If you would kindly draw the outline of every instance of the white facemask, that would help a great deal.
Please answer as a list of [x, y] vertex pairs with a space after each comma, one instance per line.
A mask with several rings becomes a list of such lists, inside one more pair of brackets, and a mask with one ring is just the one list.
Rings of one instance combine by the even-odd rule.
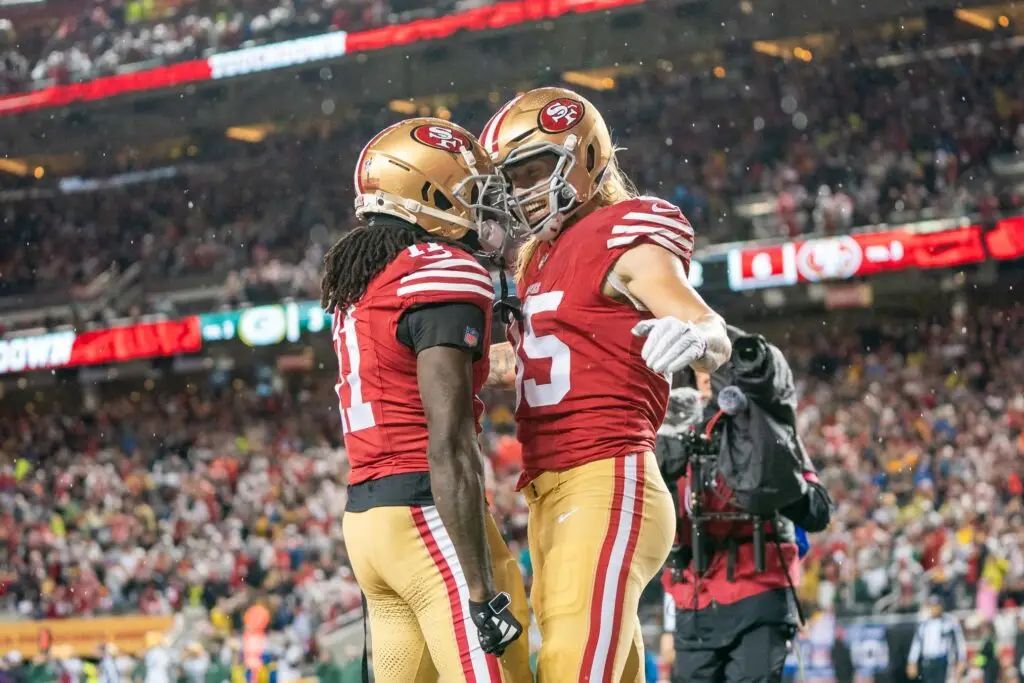
[[486, 219], [480, 222], [478, 229], [478, 238], [480, 243], [484, 250], [488, 252], [501, 253], [505, 248], [509, 235], [509, 231], [499, 221], [492, 219]]

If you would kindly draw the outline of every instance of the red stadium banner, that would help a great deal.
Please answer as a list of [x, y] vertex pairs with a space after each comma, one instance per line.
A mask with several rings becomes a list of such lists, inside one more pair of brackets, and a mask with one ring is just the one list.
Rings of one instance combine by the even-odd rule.
[[986, 232], [985, 237], [986, 247], [991, 258], [1002, 260], [1018, 259], [1024, 257], [1024, 217], [1015, 217], [999, 221], [993, 230]]
[[81, 333], [76, 336], [69, 366], [100, 364], [197, 352], [203, 347], [198, 316], [191, 316], [180, 320], [137, 325]]
[[134, 73], [122, 74], [101, 78], [85, 83], [51, 87], [27, 93], [8, 95], [0, 98], [0, 117], [33, 110], [66, 106], [75, 102], [94, 101], [129, 93], [166, 88], [193, 82], [211, 79], [211, 69], [207, 60], [195, 60], [179, 64]]
[[[982, 262], [987, 258], [981, 225], [973, 225], [934, 232], [917, 231], [911, 228], [806, 240], [763, 246], [741, 247], [728, 252], [728, 275], [730, 288], [735, 291], [792, 285], [801, 282], [815, 282], [841, 280], [909, 269], [957, 267]], [[1007, 233], [996, 240], [1001, 253], [1009, 254], [1016, 238], [1018, 248], [1024, 244], [1024, 224], [1007, 227]]]
[[522, 0], [498, 3], [439, 18], [417, 20], [403, 25], [385, 27], [349, 34], [347, 46], [349, 52], [360, 52], [430, 40], [435, 40], [449, 37], [460, 31], [473, 32], [507, 27], [523, 23], [551, 19], [570, 13], [586, 13], [642, 3], [647, 0]]
[[148, 358], [172, 356], [201, 350], [202, 342], [199, 319], [196, 315], [181, 320], [138, 325], [86, 332], [80, 334], [70, 331], [0, 340], [0, 374], [18, 373], [28, 371], [66, 368], [78, 366], [122, 362]]
[[335, 58], [350, 52], [367, 51], [449, 37], [459, 31], [474, 32], [506, 27], [527, 22], [552, 19], [570, 13], [582, 14], [642, 3], [649, 0], [515, 0], [472, 9], [453, 15], [347, 34], [340, 32], [218, 54], [208, 58], [132, 73], [100, 78], [86, 83], [54, 86], [31, 92], [0, 96], [0, 116], [42, 109], [66, 106], [75, 102], [95, 101], [126, 94], [172, 87], [185, 84]]

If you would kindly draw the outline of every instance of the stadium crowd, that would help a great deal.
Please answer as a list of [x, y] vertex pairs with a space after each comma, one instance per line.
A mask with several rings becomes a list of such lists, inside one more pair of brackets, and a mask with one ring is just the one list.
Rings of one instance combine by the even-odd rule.
[[407, 21], [426, 16], [439, 16], [468, 7], [489, 4], [487, 0], [446, 1], [427, 3], [405, 0], [263, 0], [248, 3], [235, 0], [185, 0], [178, 2], [155, 2], [144, 0], [90, 3], [84, 12], [78, 4], [62, 14], [57, 8], [49, 21], [34, 20], [27, 24], [8, 18], [0, 19], [0, 95], [46, 86], [82, 82], [123, 72], [207, 57], [217, 53], [335, 31], [354, 31]]
[[109, 646], [83, 657], [68, 646], [55, 646], [47, 653], [28, 658], [15, 651], [0, 656], [0, 683], [141, 683], [158, 680], [164, 683], [218, 683], [248, 679], [286, 683], [315, 680], [321, 683], [362, 683], [360, 661], [353, 656], [339, 660], [326, 653], [307, 653], [296, 647], [270, 648], [262, 658], [259, 670], [246, 666], [244, 650], [237, 638], [213, 641], [208, 647], [194, 641], [179, 650], [157, 642], [141, 656], [134, 656]]
[[[40, 402], [5, 411], [0, 423], [0, 545], [9, 561], [0, 575], [0, 606], [36, 618], [138, 611], [161, 615], [188, 605], [205, 606], [237, 624], [243, 610], [256, 601], [267, 603], [274, 628], [291, 628], [306, 643], [320, 624], [358, 606], [360, 596], [348, 570], [340, 523], [347, 471], [330, 375], [278, 380], [269, 395], [241, 381], [170, 390], [166, 386], [85, 399], [84, 406]], [[984, 614], [1024, 598], [1024, 467], [1024, 356], [1011, 350], [1024, 347], [1024, 306], [972, 310], [962, 318], [890, 322], [852, 331], [848, 325], [796, 325], [781, 343], [798, 373], [801, 400], [800, 421], [806, 444], [838, 506], [831, 530], [815, 539], [801, 592], [807, 603], [842, 614], [917, 610], [930, 595], [940, 595], [950, 607], [975, 607]], [[526, 504], [513, 488], [518, 466], [507, 393], [489, 393], [486, 437], [493, 506], [528, 576], [530, 559], [522, 548]]]
[[843, 338], [825, 326], [785, 345], [805, 370], [799, 419], [808, 449], [821, 465], [820, 471], [839, 507], [830, 530], [819, 538], [802, 587], [804, 597], [821, 608], [835, 607], [836, 613], [915, 612], [929, 596], [939, 596], [949, 608], [976, 608], [983, 618], [992, 619], [999, 604], [1021, 604], [1024, 593], [1024, 535], [1022, 528], [1024, 429], [1024, 357], [1014, 352], [1024, 341], [1024, 310], [1018, 305], [1005, 311], [988, 308], [962, 310], [951, 319], [888, 324]]
[[[624, 150], [624, 165], [642, 188], [678, 203], [696, 227], [698, 245], [753, 237], [786, 235], [917, 218], [1020, 211], [1021, 192], [994, 171], [993, 159], [1024, 151], [1024, 72], [1017, 67], [1020, 51], [994, 46], [950, 60], [919, 59], [897, 67], [869, 64], [852, 48], [816, 62], [782, 61], [761, 57], [723, 78], [662, 69], [620, 78], [616, 90], [589, 94], [603, 110]], [[368, 136], [400, 115], [384, 109], [363, 112], [358, 121], [333, 130], [326, 126], [303, 138], [279, 133], [254, 146], [220, 139], [201, 142], [196, 155], [169, 172], [173, 178], [5, 202], [0, 249], [0, 298], [67, 281], [86, 282], [111, 264], [143, 263], [147, 283], [211, 271], [272, 279], [297, 292], [309, 295], [323, 250], [353, 224], [349, 166]], [[502, 98], [467, 98], [451, 108], [452, 118], [478, 131]], [[745, 208], [753, 196], [769, 208], [753, 219]], [[116, 171], [135, 171], [127, 161]]]
[[319, 624], [336, 618], [359, 605], [359, 593], [346, 566], [340, 528], [346, 465], [332, 413], [333, 388], [328, 380], [322, 386], [260, 398], [256, 392], [209, 388], [195, 392], [139, 392], [103, 398], [91, 406], [34, 406], [18, 415], [9, 414], [0, 427], [4, 463], [0, 481], [0, 543], [8, 560], [0, 577], [0, 600], [24, 617], [47, 618], [130, 612], [163, 616], [195, 604], [215, 611], [238, 627], [244, 610], [257, 600], [267, 604], [273, 629], [292, 628], [300, 641], [308, 641]]
[[[35, 619], [118, 613], [170, 614], [190, 605], [205, 607], [224, 634], [237, 630], [248, 607], [266, 604], [272, 629], [292, 632], [296, 642], [312, 648], [318, 627], [349, 617], [360, 605], [341, 532], [347, 469], [331, 376], [281, 377], [269, 391], [241, 377], [76, 389], [62, 397], [11, 395], [0, 413], [0, 552], [0, 610]], [[950, 59], [915, 58], [903, 64], [879, 66], [853, 47], [809, 63], [755, 57], [743, 67], [701, 76], [669, 66], [618, 78], [615, 90], [593, 94], [625, 148], [624, 162], [639, 186], [683, 206], [701, 243], [817, 232], [903, 219], [1021, 211], [1020, 190], [1004, 183], [992, 160], [1024, 151], [1024, 79], [1019, 50], [994, 45]], [[805, 603], [840, 615], [916, 611], [931, 596], [991, 618], [997, 608], [1024, 600], [1024, 305], [979, 309], [973, 301], [939, 317], [881, 321], [860, 329], [838, 318], [794, 325], [775, 341], [789, 354], [799, 378], [801, 434], [838, 506], [831, 529], [814, 540], [800, 591]], [[351, 163], [370, 134], [400, 116], [382, 108], [338, 129], [327, 126], [300, 138], [281, 132], [254, 146], [209, 139], [163, 178], [5, 199], [0, 237], [0, 297], [88, 282], [114, 263], [121, 271], [137, 263], [146, 284], [215, 272], [237, 280], [233, 296], [245, 297], [245, 282], [273, 282], [283, 295], [314, 295], [324, 248], [351, 226]], [[34, 78], [88, 79], [134, 61], [178, 59], [244, 44], [387, 22], [388, 9], [378, 0], [233, 3], [178, 3], [170, 16], [151, 17], [145, 3], [107, 4], [63, 26], [22, 57], [27, 40], [2, 23], [6, 89], [20, 89]], [[485, 435], [491, 503], [528, 578], [531, 566], [523, 545], [526, 503], [514, 489], [518, 468], [508, 392], [489, 392]], [[452, 118], [478, 131], [503, 97], [468, 97], [452, 107]], [[744, 208], [753, 196], [770, 208], [753, 217]], [[110, 174], [141, 170], [126, 160]]]

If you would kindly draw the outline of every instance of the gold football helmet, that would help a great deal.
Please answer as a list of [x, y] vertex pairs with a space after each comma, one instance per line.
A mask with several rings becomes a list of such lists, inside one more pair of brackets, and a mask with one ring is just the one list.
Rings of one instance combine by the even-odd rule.
[[511, 223], [511, 215], [505, 181], [475, 137], [462, 127], [438, 118], [413, 118], [395, 124], [378, 133], [362, 150], [355, 168], [355, 211], [357, 216], [373, 213], [387, 214], [414, 224], [429, 232], [450, 239], [465, 240], [472, 231], [484, 250], [496, 251], [502, 248]]
[[602, 116], [588, 100], [573, 91], [554, 87], [543, 87], [528, 92], [510, 101], [497, 112], [486, 125], [481, 136], [481, 144], [499, 168], [512, 166], [541, 155], [552, 154], [555, 158], [555, 167], [548, 178], [528, 188], [515, 191], [513, 203], [521, 222], [527, 226], [529, 234], [543, 240], [555, 239], [567, 218], [598, 194], [603, 179], [614, 156], [614, 149], [608, 128]]

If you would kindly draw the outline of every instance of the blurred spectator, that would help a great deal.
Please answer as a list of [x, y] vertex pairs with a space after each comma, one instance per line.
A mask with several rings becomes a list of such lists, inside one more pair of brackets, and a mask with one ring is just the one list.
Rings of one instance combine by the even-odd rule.
[[[694, 224], [699, 245], [751, 238], [789, 236], [809, 231], [834, 232], [876, 222], [1024, 211], [1019, 191], [991, 171], [989, 161], [995, 155], [1017, 155], [1024, 124], [1024, 71], [1016, 68], [1021, 51], [993, 45], [952, 59], [915, 55], [903, 65], [879, 66], [848, 48], [809, 63], [756, 56], [723, 79], [681, 71], [654, 70], [618, 79], [615, 90], [590, 94], [625, 147], [624, 163], [642, 189], [678, 203]], [[194, 157], [156, 174], [163, 179], [125, 179], [73, 194], [11, 201], [0, 206], [4, 230], [0, 236], [0, 297], [73, 283], [83, 294], [101, 272], [141, 265], [140, 281], [150, 286], [191, 275], [220, 275], [226, 299], [256, 301], [315, 294], [318, 264], [327, 248], [352, 225], [350, 168], [337, 160], [354, 159], [369, 136], [399, 116], [383, 108], [333, 130], [325, 126], [296, 139], [293, 134], [270, 135], [261, 144], [232, 144], [222, 138], [201, 141]], [[477, 131], [495, 109], [490, 99], [467, 97], [452, 106], [452, 118]], [[116, 170], [135, 170], [124, 156]]]
[[[11, 20], [0, 20], [0, 94], [50, 85], [82, 82], [122, 72], [124, 68], [137, 69], [208, 57], [219, 52], [250, 47], [334, 31], [353, 31], [458, 11], [456, 3], [388, 2], [384, 0], [257, 0], [249, 3], [236, 0], [188, 0], [161, 4], [131, 0], [127, 2], [97, 3], [80, 15], [63, 16], [58, 5], [50, 22], [30, 26], [34, 30], [21, 41]], [[471, 5], [487, 4], [478, 0]]]
[[1024, 359], [1009, 350], [1024, 342], [1024, 312], [1017, 308], [1000, 311], [979, 309], [966, 319], [885, 323], [850, 334], [833, 327], [812, 334], [793, 329], [784, 347], [801, 370], [800, 431], [838, 505], [830, 530], [816, 539], [805, 565], [804, 599], [837, 613], [914, 612], [934, 593], [950, 608], [985, 608], [1017, 599], [1015, 588], [1022, 579], [1020, 518], [1022, 499], [1019, 485], [1024, 405]]
[[[1024, 211], [1018, 191], [994, 174], [988, 162], [993, 155], [1018, 153], [1017, 141], [1024, 126], [1024, 71], [1016, 67], [1022, 52], [995, 47], [953, 59], [921, 58], [901, 66], [876, 66], [843, 53], [808, 64], [756, 57], [745, 70], [722, 79], [679, 71], [656, 70], [620, 78], [616, 90], [591, 94], [625, 149], [622, 161], [642, 189], [679, 203], [694, 224], [699, 245], [756, 237], [790, 236], [808, 232], [839, 232], [868, 223]], [[384, 109], [363, 112], [357, 121], [334, 129], [320, 128], [297, 140], [292, 134], [272, 135], [258, 145], [231, 145], [223, 139], [205, 140], [194, 158], [166, 171], [171, 177], [42, 198], [15, 200], [0, 206], [4, 230], [0, 236], [0, 296], [53, 287], [70, 280], [81, 288], [112, 267], [122, 272], [136, 262], [147, 285], [191, 275], [221, 276], [226, 297], [256, 301], [316, 293], [318, 264], [326, 248], [353, 224], [349, 166], [337, 160], [354, 159], [369, 136], [399, 116]], [[494, 109], [489, 100], [469, 97], [452, 106], [452, 118], [478, 131]]]
[[256, 598], [266, 601], [276, 630], [293, 625], [307, 639], [312, 637], [315, 625], [338, 617], [359, 605], [359, 593], [345, 564], [339, 517], [344, 505], [345, 454], [336, 447], [341, 435], [333, 418], [333, 382], [327, 381], [316, 395], [309, 391], [260, 399], [255, 390], [204, 397], [187, 394], [138, 394], [103, 401], [94, 413], [13, 415], [0, 426], [0, 452], [17, 455], [19, 468], [9, 460], [0, 465], [0, 544], [6, 547], [14, 574], [0, 586], [0, 599], [27, 617], [56, 617], [126, 611], [163, 615], [193, 604], [221, 610], [235, 629], [241, 627], [241, 612]]
[[933, 599], [930, 603], [930, 611], [923, 616], [917, 627], [908, 657], [907, 670], [907, 677], [911, 679], [919, 678], [924, 683], [947, 683], [950, 667], [956, 672], [955, 680], [962, 680], [967, 670], [966, 651], [966, 643], [961, 626], [956, 618], [943, 612], [941, 600]]
[[[340, 523], [347, 470], [330, 375], [313, 375], [291, 387], [275, 381], [269, 397], [239, 381], [232, 389], [205, 386], [178, 394], [169, 389], [104, 396], [91, 411], [70, 411], [58, 405], [30, 412], [6, 410], [0, 422], [0, 492], [0, 545], [6, 546], [13, 574], [0, 579], [0, 602], [34, 618], [130, 611], [164, 615], [192, 604], [212, 608], [211, 622], [224, 637], [241, 630], [245, 610], [261, 604], [272, 631], [288, 629], [302, 642], [311, 642], [318, 626], [359, 607], [359, 593], [347, 564]], [[823, 331], [819, 322], [790, 327], [782, 344], [792, 361], [801, 394], [800, 430], [838, 507], [830, 531], [814, 539], [801, 591], [806, 601], [837, 613], [914, 612], [933, 594], [951, 608], [978, 608], [986, 618], [996, 607], [1020, 602], [1024, 576], [1021, 475], [1024, 449], [1024, 357], [1012, 350], [1024, 347], [1024, 308], [978, 309], [968, 318], [892, 321], [850, 332], [839, 322]], [[519, 466], [509, 438], [493, 430], [514, 400], [509, 392], [491, 392], [485, 440], [492, 503], [514, 553], [522, 552], [527, 510], [514, 486]], [[529, 557], [523, 552], [522, 565], [529, 581]]]
[[97, 677], [98, 683], [120, 683], [121, 678], [116, 659], [118, 651], [115, 645], [111, 644], [107, 644], [100, 647], [98, 652], [99, 658]]
[[982, 644], [974, 663], [975, 667], [981, 670], [984, 683], [998, 683], [1000, 679], [1001, 667], [997, 637], [994, 625], [991, 621], [986, 621], [983, 627], [982, 636]]
[[[192, 606], [207, 608], [217, 638], [241, 633], [248, 609], [265, 614], [265, 626], [308, 648], [319, 630], [351, 619], [360, 605], [341, 533], [347, 471], [331, 377], [323, 374], [265, 394], [241, 381], [231, 388], [163, 382], [155, 388], [111, 390], [83, 409], [54, 402], [12, 406], [0, 413], [0, 541], [10, 565], [0, 569], [0, 606], [34, 619], [122, 613], [167, 614]], [[834, 614], [917, 613], [930, 599], [992, 619], [997, 609], [1024, 601], [1024, 310], [977, 308], [963, 316], [877, 321], [874, 327], [852, 329], [840, 319], [792, 325], [780, 339], [799, 379], [801, 434], [838, 506], [832, 529], [814, 540], [801, 591], [803, 600]], [[593, 95], [625, 147], [624, 161], [641, 187], [681, 204], [706, 242], [844, 231], [857, 224], [1021, 210], [1020, 196], [999, 186], [990, 159], [1024, 150], [1024, 78], [1019, 51], [989, 48], [955, 59], [921, 59], [905, 65], [880, 67], [848, 51], [810, 64], [754, 59], [743, 72], [721, 79], [666, 69], [621, 77], [615, 90]], [[243, 149], [216, 146], [177, 166], [173, 177], [1, 204], [0, 296], [92, 283], [104, 272], [138, 266], [143, 284], [217, 275], [236, 300], [315, 295], [323, 249], [352, 225], [349, 165], [367, 138], [397, 115], [380, 110], [338, 129], [274, 136]], [[319, 30], [381, 23], [387, 10], [378, 0], [256, 2], [241, 9], [228, 0], [179, 3], [171, 17], [133, 16], [146, 4], [112, 5], [66, 23], [37, 54], [49, 79], [87, 78], [135, 59], [168, 59]], [[519, 466], [508, 392], [488, 394], [487, 477], [494, 511], [529, 581], [531, 567], [524, 541], [527, 508], [514, 488]], [[219, 653], [192, 647], [179, 666], [189, 683], [224, 683], [242, 649], [227, 643]], [[13, 25], [0, 19], [0, 88], [13, 89], [28, 71]], [[0, 676], [50, 683], [60, 657], [27, 664], [9, 656]], [[453, 118], [477, 130], [493, 111], [489, 99], [467, 98], [453, 106]], [[169, 678], [178, 665], [157, 650], [144, 677]], [[350, 670], [324, 661], [323, 677], [347, 683]], [[284, 673], [294, 675], [296, 661], [283, 652]], [[750, 217], [751, 197], [768, 208]]]

